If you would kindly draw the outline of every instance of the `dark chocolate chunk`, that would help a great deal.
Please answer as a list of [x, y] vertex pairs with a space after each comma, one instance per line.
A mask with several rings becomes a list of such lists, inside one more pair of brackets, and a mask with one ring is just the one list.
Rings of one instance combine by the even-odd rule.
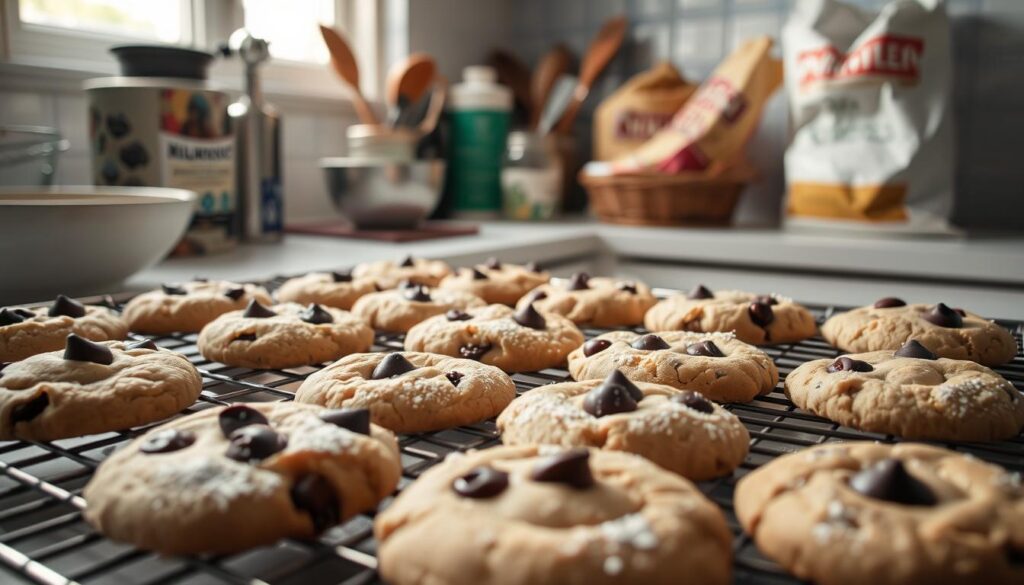
[[0, 311], [0, 326], [5, 326], [20, 323], [26, 320], [26, 317], [22, 316], [20, 313], [13, 309], [7, 308], [2, 308]]
[[546, 299], [548, 296], [546, 292], [542, 290], [541, 290], [530, 293], [530, 302], [532, 303], [541, 300]]
[[299, 316], [302, 321], [312, 324], [326, 324], [334, 322], [333, 315], [318, 304], [312, 303], [306, 309], [301, 312]]
[[225, 454], [230, 459], [243, 462], [254, 462], [261, 461], [282, 450], [287, 446], [287, 437], [273, 430], [270, 426], [263, 424], [254, 424], [239, 429], [233, 432], [229, 438], [230, 443]]
[[47, 393], [43, 392], [35, 397], [12, 408], [10, 421], [12, 426], [20, 422], [27, 422], [32, 420], [41, 414], [49, 404], [49, 398]]
[[687, 298], [693, 300], [710, 299], [714, 298], [714, 294], [702, 284], [698, 284], [687, 294]]
[[919, 359], [934, 360], [938, 359], [938, 355], [932, 352], [916, 340], [910, 339], [899, 349], [894, 352], [895, 357], [915, 358]]
[[960, 308], [953, 308], [954, 311], [962, 317], [967, 317], [966, 312], [964, 309]]
[[459, 353], [463, 358], [475, 360], [479, 361], [493, 346], [490, 344], [485, 344], [479, 345], [473, 344], [470, 344], [459, 347]]
[[635, 282], [629, 281], [618, 283], [618, 289], [627, 292], [631, 294], [637, 294], [637, 286]]
[[714, 408], [713, 404], [698, 392], [688, 390], [684, 390], [677, 394], [671, 397], [672, 401], [683, 405], [699, 412], [709, 414], [714, 412]]
[[457, 371], [450, 371], [445, 374], [446, 378], [451, 382], [453, 386], [458, 386], [461, 380], [465, 375]]
[[748, 312], [751, 319], [755, 324], [763, 328], [769, 325], [774, 319], [773, 311], [771, 305], [758, 302], [752, 302], [748, 308]]
[[724, 357], [724, 355], [718, 346], [712, 340], [706, 340], [688, 345], [685, 353], [694, 356], [719, 357]]
[[371, 375], [371, 379], [376, 380], [388, 378], [393, 378], [418, 368], [406, 359], [401, 353], [390, 353], [382, 359], [374, 369]]
[[493, 270], [500, 270], [502, 267], [501, 262], [495, 257], [491, 257], [487, 259], [485, 265], [486, 267]]
[[538, 263], [534, 261], [526, 263], [525, 268], [528, 270], [535, 273], [539, 273], [543, 270]]
[[455, 492], [461, 496], [476, 499], [483, 499], [495, 497], [507, 489], [509, 482], [508, 474], [490, 467], [481, 466], [458, 478], [453, 482], [452, 487]]
[[247, 426], [256, 424], [267, 425], [269, 420], [260, 412], [248, 406], [241, 404], [236, 404], [226, 408], [220, 412], [218, 419], [219, 425], [225, 437], [230, 437], [234, 431]]
[[873, 307], [877, 309], [884, 308], [888, 308], [901, 307], [906, 305], [906, 302], [899, 298], [893, 297], [885, 297], [878, 300], [874, 303]]
[[178, 284], [162, 284], [161, 287], [165, 295], [169, 295], [178, 296], [186, 295], [187, 291]]
[[538, 330], [542, 330], [546, 329], [546, 320], [534, 307], [532, 302], [525, 305], [514, 313], [512, 317], [515, 322], [522, 326]]
[[164, 429], [151, 434], [140, 444], [140, 451], [149, 454], [164, 453], [177, 451], [188, 447], [195, 443], [196, 437], [194, 433], [188, 430], [168, 429]]
[[350, 271], [344, 272], [331, 271], [331, 275], [333, 282], [337, 283], [346, 282], [350, 282], [354, 279]]
[[482, 272], [476, 268], [472, 268], [470, 269], [472, 276], [472, 280], [485, 280], [489, 278], [488, 275]]
[[472, 319], [472, 316], [465, 312], [457, 309], [453, 309], [445, 312], [446, 319], [449, 321], [464, 321]]
[[315, 531], [319, 533], [337, 524], [341, 517], [341, 505], [338, 494], [328, 480], [321, 475], [311, 473], [302, 476], [296, 480], [290, 491], [291, 500], [295, 508], [308, 514]]
[[610, 347], [612, 343], [606, 339], [592, 339], [583, 344], [583, 352], [586, 357], [590, 357]]
[[233, 287], [235, 288], [230, 288], [225, 291], [224, 295], [229, 298], [237, 301], [245, 295], [246, 291], [244, 287]]
[[637, 402], [643, 398], [643, 393], [618, 370], [614, 370], [601, 384], [588, 392], [583, 401], [583, 409], [594, 416], [601, 417], [622, 412], [629, 412], [637, 410]]
[[773, 306], [778, 304], [778, 300], [774, 297], [770, 295], [766, 294], [756, 295], [752, 302]]
[[568, 450], [547, 458], [537, 463], [531, 473], [531, 479], [540, 482], [560, 483], [576, 489], [585, 489], [593, 486], [595, 482], [589, 466], [590, 451], [584, 448]]
[[205, 283], [209, 282], [209, 278], [204, 277], [200, 276], [194, 276], [192, 280], [193, 280], [193, 282], [201, 283]]
[[584, 290], [589, 289], [589, 284], [590, 276], [584, 272], [573, 273], [569, 280], [568, 290]]
[[615, 369], [606, 377], [602, 384], [606, 386], [616, 386], [623, 387], [633, 400], [640, 402], [644, 397], [643, 392], [619, 370]]
[[323, 411], [318, 416], [324, 421], [353, 432], [365, 435], [370, 435], [371, 423], [371, 414], [368, 408], [343, 408]]
[[669, 349], [671, 346], [660, 337], [653, 334], [646, 334], [636, 338], [630, 345], [635, 349], [651, 351]]
[[159, 348], [152, 339], [144, 339], [137, 341], [131, 342], [126, 344], [124, 349], [127, 350], [141, 349], [158, 350]]
[[1015, 548], [1012, 543], [1008, 543], [1005, 548], [1006, 558], [1009, 563], [1014, 566], [1020, 566], [1024, 565], [1024, 548]]
[[243, 314], [243, 317], [250, 318], [269, 318], [277, 315], [277, 313], [261, 304], [257, 299], [253, 298], [248, 304]]
[[62, 294], [57, 296], [55, 301], [51, 306], [48, 312], [48, 316], [68, 316], [74, 318], [83, 317], [86, 313], [86, 307], [81, 303]]
[[63, 355], [63, 359], [68, 360], [90, 362], [105, 365], [110, 365], [114, 360], [113, 354], [107, 346], [85, 339], [73, 333], [67, 336], [65, 351]]
[[257, 335], [254, 333], [243, 333], [238, 335], [233, 339], [232, 338], [231, 343], [239, 341], [254, 341], [257, 339]]
[[938, 303], [928, 312], [922, 315], [924, 319], [940, 327], [953, 328], [958, 328], [962, 327], [963, 319], [961, 315], [943, 303]]
[[402, 279], [398, 284], [396, 288], [404, 290], [404, 289], [413, 288], [419, 286], [417, 283], [412, 280], [408, 279]]
[[100, 303], [98, 303], [111, 309], [117, 309], [118, 305], [117, 301], [110, 295], [103, 295], [103, 298]]
[[414, 286], [404, 289], [403, 295], [408, 301], [423, 302], [429, 302], [432, 300], [427, 287], [420, 285], [414, 285]]
[[2, 375], [2, 371], [13, 362], [0, 362], [0, 375]]
[[851, 477], [849, 484], [852, 489], [868, 497], [904, 505], [917, 506], [934, 506], [937, 502], [937, 498], [929, 487], [909, 473], [901, 460], [890, 458], [879, 461]]
[[847, 356], [842, 356], [838, 358], [826, 368], [826, 372], [833, 373], [843, 371], [866, 372], [873, 371], [873, 366], [867, 362], [853, 359]]
[[400, 264], [401, 267], [411, 267], [415, 266], [415, 261], [411, 255], [407, 255]]

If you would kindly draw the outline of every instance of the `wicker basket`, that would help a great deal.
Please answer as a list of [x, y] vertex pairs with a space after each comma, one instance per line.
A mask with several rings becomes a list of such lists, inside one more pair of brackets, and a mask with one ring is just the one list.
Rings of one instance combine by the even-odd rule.
[[579, 177], [589, 196], [591, 206], [600, 221], [618, 224], [656, 226], [687, 225], [729, 225], [741, 192], [754, 175], [753, 171], [747, 164], [729, 169], [712, 177], [704, 173], [664, 174], [644, 174], [609, 176], [591, 176], [581, 172]]

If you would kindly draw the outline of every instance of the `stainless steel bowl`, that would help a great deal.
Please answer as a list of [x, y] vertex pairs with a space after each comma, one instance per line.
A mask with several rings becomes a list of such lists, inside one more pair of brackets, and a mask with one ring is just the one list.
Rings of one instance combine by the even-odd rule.
[[386, 159], [342, 157], [320, 159], [320, 167], [324, 170], [330, 196], [336, 208], [360, 229], [411, 229], [416, 227], [438, 206], [444, 182], [445, 162], [439, 159], [402, 162]]

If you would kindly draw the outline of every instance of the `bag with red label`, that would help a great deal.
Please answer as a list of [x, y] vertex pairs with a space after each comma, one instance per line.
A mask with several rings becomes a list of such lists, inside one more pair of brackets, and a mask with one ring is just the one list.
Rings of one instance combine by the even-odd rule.
[[912, 233], [942, 233], [950, 231], [949, 220], [953, 205], [953, 124], [950, 99], [952, 71], [949, 22], [943, 0], [894, 0], [875, 14], [832, 0], [798, 0], [783, 32], [785, 78], [794, 134], [785, 156], [787, 188], [787, 225], [849, 227]]

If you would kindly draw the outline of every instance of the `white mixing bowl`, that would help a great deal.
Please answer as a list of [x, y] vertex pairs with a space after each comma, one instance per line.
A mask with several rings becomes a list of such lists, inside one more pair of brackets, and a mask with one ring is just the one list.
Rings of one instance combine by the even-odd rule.
[[197, 196], [194, 192], [178, 189], [143, 187], [75, 187], [48, 188], [17, 187], [0, 188], [0, 257], [4, 266], [0, 269], [0, 305], [45, 300], [59, 293], [77, 295], [116, 291], [127, 277], [155, 263], [164, 257], [184, 232], [192, 215]]

